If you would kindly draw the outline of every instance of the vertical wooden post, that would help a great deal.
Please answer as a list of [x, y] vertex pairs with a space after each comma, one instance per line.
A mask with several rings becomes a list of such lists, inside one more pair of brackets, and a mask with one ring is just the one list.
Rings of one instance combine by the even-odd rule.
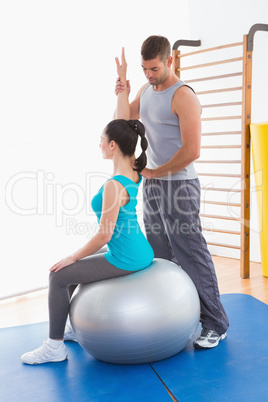
[[178, 50], [174, 50], [172, 51], [173, 63], [172, 65], [173, 71], [180, 79], [180, 71], [177, 71], [177, 69], [180, 69], [180, 57], [179, 57], [181, 52]]
[[241, 175], [242, 179], [241, 192], [241, 248], [240, 271], [241, 278], [248, 278], [250, 274], [250, 134], [251, 112], [252, 75], [252, 51], [247, 51], [247, 43], [248, 35], [244, 35], [243, 40], [243, 86], [242, 119], [242, 128], [241, 151]]

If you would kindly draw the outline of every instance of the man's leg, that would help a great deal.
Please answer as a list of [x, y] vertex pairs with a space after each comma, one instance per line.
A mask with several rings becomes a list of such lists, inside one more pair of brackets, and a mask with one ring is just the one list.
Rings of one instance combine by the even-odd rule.
[[144, 179], [143, 190], [143, 217], [147, 239], [154, 251], [155, 258], [161, 258], [169, 260], [174, 262], [174, 255], [170, 245], [161, 214], [161, 207], [162, 191], [161, 186], [158, 185], [158, 181], [154, 180], [148, 180]]
[[200, 195], [200, 190], [199, 179], [194, 180], [176, 181], [167, 182], [161, 181], [163, 188], [162, 193], [167, 195], [163, 201], [162, 206], [162, 212], [166, 225], [166, 232], [173, 251], [178, 262], [191, 278], [195, 284], [200, 298], [201, 306], [201, 320], [203, 328], [215, 331], [220, 335], [224, 334], [229, 325], [228, 317], [221, 303], [220, 298], [217, 279], [213, 262], [205, 240], [202, 234], [201, 224], [199, 215]]

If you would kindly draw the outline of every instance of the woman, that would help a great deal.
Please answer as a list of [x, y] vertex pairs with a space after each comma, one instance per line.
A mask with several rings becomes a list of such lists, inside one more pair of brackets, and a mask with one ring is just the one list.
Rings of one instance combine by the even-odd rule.
[[[22, 362], [28, 364], [37, 364], [62, 361], [68, 358], [67, 349], [63, 342], [65, 325], [68, 316], [70, 299], [69, 288], [73, 285], [81, 284], [128, 275], [134, 272], [145, 268], [152, 262], [154, 255], [151, 247], [142, 232], [137, 221], [136, 210], [138, 189], [142, 179], [139, 173], [146, 165], [146, 153], [147, 143], [144, 126], [137, 120], [114, 120], [107, 125], [101, 137], [101, 142], [100, 146], [104, 159], [111, 159], [113, 163], [113, 177], [106, 182], [92, 200], [92, 207], [97, 216], [99, 223], [98, 231], [86, 245], [71, 255], [63, 259], [50, 268], [49, 289], [49, 337], [42, 346], [31, 352], [25, 353], [21, 358]], [[142, 154], [136, 160], [134, 155], [139, 135], [141, 139]], [[126, 65], [122, 67], [117, 62], [120, 79], [126, 80]], [[107, 244], [108, 252], [98, 252], [102, 247]], [[121, 93], [118, 97], [118, 103], [125, 94]]]

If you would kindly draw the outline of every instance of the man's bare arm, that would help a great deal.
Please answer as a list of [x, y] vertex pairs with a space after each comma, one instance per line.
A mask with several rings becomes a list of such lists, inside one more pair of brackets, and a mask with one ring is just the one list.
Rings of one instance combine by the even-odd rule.
[[[134, 100], [133, 100], [130, 104], [128, 98], [127, 100], [129, 107], [130, 116], [129, 119], [139, 119], [140, 117], [140, 98], [142, 93], [148, 84], [145, 84], [138, 92]], [[130, 88], [129, 81], [124, 82], [119, 79], [121, 78], [117, 79], [115, 91], [116, 95], [117, 95], [121, 93], [127, 88], [127, 92], [129, 96], [130, 91]], [[124, 110], [125, 105], [121, 104], [120, 106], [117, 102], [117, 107], [114, 113], [114, 118], [117, 119], [123, 118], [126, 119], [126, 114]]]
[[[119, 112], [115, 114], [117, 119], [122, 119], [129, 120], [130, 118], [130, 108], [128, 96], [127, 84], [127, 80], [126, 76], [127, 72], [127, 63], [125, 57], [124, 48], [122, 48], [121, 63], [117, 57], [115, 59], [117, 68], [117, 72], [119, 77], [118, 79], [119, 81], [122, 85], [123, 90], [119, 92], [118, 91], [117, 100], [117, 109], [115, 109]], [[119, 114], [120, 116], [117, 115]]]

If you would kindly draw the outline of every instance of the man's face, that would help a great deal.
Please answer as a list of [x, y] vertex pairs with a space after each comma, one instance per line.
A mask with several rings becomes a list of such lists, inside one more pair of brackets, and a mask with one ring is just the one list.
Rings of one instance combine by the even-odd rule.
[[160, 60], [159, 55], [157, 58], [150, 60], [146, 60], [146, 61], [142, 59], [142, 67], [145, 75], [148, 81], [151, 85], [156, 86], [161, 84], [165, 81], [168, 76], [169, 72], [169, 59], [168, 59], [164, 62]]

